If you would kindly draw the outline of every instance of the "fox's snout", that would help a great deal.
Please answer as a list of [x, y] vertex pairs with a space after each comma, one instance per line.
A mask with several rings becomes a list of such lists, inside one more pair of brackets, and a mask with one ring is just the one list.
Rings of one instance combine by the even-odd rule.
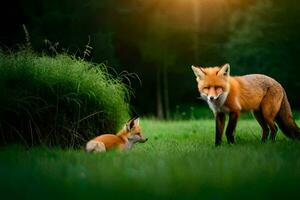
[[146, 143], [144, 142], [148, 141], [148, 138], [144, 138], [139, 141], [141, 143]]
[[133, 142], [133, 143], [140, 142], [138, 143], [143, 143], [147, 141], [149, 139], [147, 138], [146, 138], [140, 133], [136, 134], [134, 134], [129, 136], [128, 139], [129, 140]]
[[216, 96], [208, 95], [207, 99], [208, 97], [208, 101], [209, 99], [210, 101], [217, 100], [219, 96], [219, 95]]
[[220, 101], [218, 100], [223, 98], [221, 97], [225, 94], [223, 92], [218, 94], [212, 95], [209, 94], [205, 97], [207, 97], [207, 101], [212, 101], [210, 102], [216, 101]]
[[145, 138], [142, 134], [137, 141], [137, 142], [141, 143], [145, 143], [148, 139], [149, 138]]

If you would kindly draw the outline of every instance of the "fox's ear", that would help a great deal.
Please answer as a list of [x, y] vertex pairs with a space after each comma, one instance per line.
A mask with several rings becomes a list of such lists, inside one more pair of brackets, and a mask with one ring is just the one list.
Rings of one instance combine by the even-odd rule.
[[140, 125], [139, 124], [139, 118], [133, 118], [133, 119], [126, 123], [126, 128], [128, 131], [135, 127], [136, 126]]
[[126, 123], [123, 128], [124, 131], [129, 132], [130, 130], [129, 123]]
[[191, 67], [196, 77], [202, 78], [207, 74], [200, 68], [202, 67], [195, 67], [193, 64]]
[[228, 64], [224, 64], [221, 68], [217, 74], [217, 75], [221, 75], [228, 76], [230, 75], [230, 65]]
[[137, 119], [133, 120], [134, 125], [132, 126], [134, 127], [139, 125], [139, 118], [135, 118]]

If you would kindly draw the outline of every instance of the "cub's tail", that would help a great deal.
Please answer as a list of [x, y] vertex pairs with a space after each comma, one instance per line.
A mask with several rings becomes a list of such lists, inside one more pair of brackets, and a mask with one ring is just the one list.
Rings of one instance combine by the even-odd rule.
[[275, 119], [275, 120], [279, 127], [286, 136], [292, 139], [300, 139], [300, 130], [296, 123], [295, 122], [292, 113], [290, 105], [288, 101], [286, 94], [284, 90], [284, 96], [281, 105], [280, 109]]
[[89, 152], [105, 152], [106, 150], [106, 148], [103, 142], [98, 141], [94, 140], [90, 140], [86, 145], [86, 151]]

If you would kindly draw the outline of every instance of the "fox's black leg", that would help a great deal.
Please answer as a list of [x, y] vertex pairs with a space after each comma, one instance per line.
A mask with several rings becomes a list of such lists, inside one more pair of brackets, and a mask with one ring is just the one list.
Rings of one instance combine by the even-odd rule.
[[253, 112], [253, 113], [256, 119], [262, 128], [262, 142], [265, 142], [267, 139], [269, 135], [269, 130], [268, 125], [263, 116], [261, 110], [256, 110], [254, 111]]
[[230, 112], [229, 115], [229, 120], [226, 130], [226, 134], [227, 140], [229, 144], [233, 144], [234, 142], [234, 137], [233, 133], [236, 127], [239, 115], [239, 113], [237, 112]]
[[222, 135], [224, 130], [225, 122], [225, 113], [216, 113], [215, 117], [216, 121], [216, 127], [215, 144], [216, 146], [220, 145], [222, 140]]

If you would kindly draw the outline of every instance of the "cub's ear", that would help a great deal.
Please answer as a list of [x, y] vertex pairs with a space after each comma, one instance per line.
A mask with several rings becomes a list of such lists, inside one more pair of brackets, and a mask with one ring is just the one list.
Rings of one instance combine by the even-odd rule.
[[230, 74], [230, 65], [228, 64], [224, 64], [221, 68], [217, 74], [218, 75], [229, 76]]
[[206, 74], [202, 69], [201, 67], [195, 67], [193, 64], [191, 67], [196, 77], [203, 78]]
[[135, 117], [133, 118], [127, 122], [125, 126], [126, 126], [126, 130], [128, 131], [135, 127], [136, 126], [140, 125], [139, 124], [139, 118], [137, 117]]
[[135, 118], [137, 119], [133, 120], [133, 127], [138, 126], [139, 126], [139, 118]]
[[130, 124], [128, 123], [126, 123], [123, 128], [124, 131], [129, 132], [130, 130]]

